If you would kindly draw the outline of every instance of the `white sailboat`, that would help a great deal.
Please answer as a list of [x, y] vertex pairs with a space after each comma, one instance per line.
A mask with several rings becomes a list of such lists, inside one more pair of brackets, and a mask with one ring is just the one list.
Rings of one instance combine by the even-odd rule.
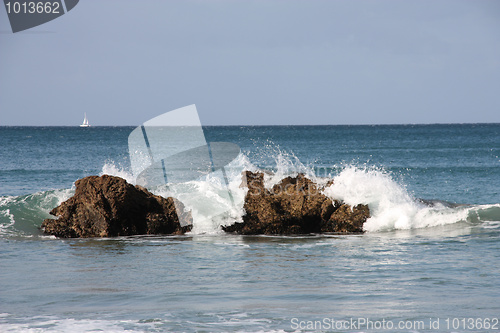
[[90, 125], [87, 118], [86, 113], [84, 115], [84, 119], [82, 125], [81, 123], [80, 127], [90, 127]]

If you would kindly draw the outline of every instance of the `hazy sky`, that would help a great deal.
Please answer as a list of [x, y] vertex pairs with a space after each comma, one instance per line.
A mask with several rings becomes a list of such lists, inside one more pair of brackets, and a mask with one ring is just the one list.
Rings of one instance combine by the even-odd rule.
[[0, 9], [0, 125], [79, 125], [86, 111], [92, 125], [138, 125], [162, 113], [191, 104], [196, 104], [203, 125], [318, 124], [368, 124], [500, 122], [500, 1], [249, 1], [81, 0], [72, 11], [50, 22], [26, 31], [12, 34], [4, 7]]

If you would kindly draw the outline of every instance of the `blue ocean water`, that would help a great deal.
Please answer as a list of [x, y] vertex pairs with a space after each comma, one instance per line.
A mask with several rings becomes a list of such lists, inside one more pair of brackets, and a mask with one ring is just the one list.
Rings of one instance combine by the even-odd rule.
[[[132, 182], [127, 142], [133, 127], [0, 127], [0, 332], [309, 332], [314, 331], [369, 332], [384, 331], [405, 332], [500, 332], [500, 162], [500, 124], [458, 124], [452, 125], [308, 126], [232, 126], [204, 128], [207, 142], [224, 141], [238, 144], [243, 150], [234, 170], [261, 169], [276, 172], [266, 180], [270, 185], [285, 176], [303, 172], [318, 181], [332, 177], [335, 183], [324, 193], [352, 204], [363, 203], [370, 205], [372, 218], [365, 223], [366, 234], [358, 235], [313, 235], [289, 237], [240, 236], [223, 234], [218, 227], [222, 221], [195, 226], [193, 233], [183, 236], [140, 236], [104, 239], [57, 239], [43, 235], [38, 227], [51, 209], [71, 196], [74, 181], [87, 175], [111, 174], [121, 176]], [[240, 174], [229, 174], [231, 184], [238, 188]], [[214, 188], [200, 182], [197, 187], [208, 193]]]

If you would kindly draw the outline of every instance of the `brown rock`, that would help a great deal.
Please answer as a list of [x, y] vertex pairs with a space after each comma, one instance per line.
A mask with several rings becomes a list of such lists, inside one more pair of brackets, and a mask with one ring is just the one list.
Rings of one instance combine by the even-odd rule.
[[321, 232], [353, 233], [359, 233], [363, 232], [363, 225], [366, 221], [370, 214], [368, 206], [360, 204], [354, 207], [352, 207], [346, 204], [341, 204], [331, 215], [327, 222], [323, 224], [321, 228]]
[[369, 216], [368, 206], [357, 205], [352, 211], [350, 206], [337, 201], [333, 202], [322, 193], [323, 189], [302, 174], [298, 174], [297, 177], [287, 177], [277, 184], [270, 190], [264, 187], [264, 174], [247, 171], [243, 175], [243, 184], [247, 185], [249, 189], [245, 198], [244, 208], [246, 213], [243, 217], [243, 222], [222, 228], [228, 232], [233, 232], [241, 234], [301, 234], [325, 232], [363, 232], [362, 225]]
[[[142, 187], [129, 184], [122, 178], [105, 175], [100, 177], [92, 176], [81, 179], [75, 183], [76, 187], [74, 196], [52, 210], [50, 214], [59, 217], [55, 219], [46, 219], [42, 224], [43, 232], [60, 237], [105, 237], [148, 234], [181, 234], [190, 230], [191, 226], [181, 227], [176, 211], [176, 205], [182, 207], [181, 203], [170, 197], [166, 198], [154, 195]], [[183, 215], [183, 218], [191, 219], [190, 215]]]

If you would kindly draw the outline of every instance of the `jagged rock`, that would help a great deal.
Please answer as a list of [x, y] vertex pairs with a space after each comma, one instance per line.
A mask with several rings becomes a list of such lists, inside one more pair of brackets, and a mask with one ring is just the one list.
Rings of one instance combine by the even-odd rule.
[[[302, 174], [298, 174], [297, 177], [288, 177], [284, 179], [269, 190], [264, 187], [264, 173], [246, 171], [243, 175], [243, 183], [249, 188], [245, 199], [244, 208], [246, 213], [243, 217], [243, 223], [238, 223], [222, 228], [227, 232], [232, 232], [242, 234], [301, 234], [325, 232], [359, 232], [363, 232], [362, 226], [369, 216], [369, 208], [365, 205], [359, 205], [353, 208], [341, 202], [331, 200], [322, 193], [322, 188]], [[331, 185], [330, 181], [327, 185]]]
[[[181, 227], [176, 211], [176, 205], [182, 207], [181, 203], [170, 197], [166, 198], [154, 195], [142, 187], [129, 184], [122, 178], [105, 175], [100, 177], [96, 176], [86, 177], [75, 182], [76, 188], [74, 196], [52, 210], [50, 214], [59, 217], [55, 219], [46, 219], [42, 224], [43, 232], [60, 237], [105, 237], [150, 234], [182, 234], [190, 230], [191, 226]], [[183, 217], [189, 220], [191, 216], [184, 215]]]
[[[173, 198], [165, 198], [154, 195], [142, 187], [129, 184], [122, 178], [105, 175], [101, 177], [93, 176], [77, 180], [74, 196], [54, 209], [50, 213], [58, 219], [47, 219], [41, 224], [45, 233], [61, 237], [105, 237], [147, 234], [181, 234], [190, 230], [191, 226], [181, 227], [175, 208], [183, 207], [181, 203]], [[367, 205], [359, 205], [352, 207], [344, 203], [330, 199], [323, 194], [323, 188], [300, 173], [295, 177], [287, 177], [270, 189], [264, 187], [264, 173], [245, 171], [243, 184], [249, 188], [245, 198], [243, 222], [222, 228], [226, 231], [241, 234], [301, 234], [331, 232], [338, 233], [356, 233], [363, 232], [363, 224], [370, 215]], [[182, 221], [192, 220], [190, 213], [183, 213]], [[332, 185], [330, 180], [326, 186]]]
[[369, 209], [367, 205], [358, 204], [357, 206], [352, 207], [346, 204], [341, 204], [340, 202], [336, 202], [336, 207], [334, 211], [331, 215], [329, 219], [323, 224], [321, 228], [321, 232], [331, 232], [352, 233], [356, 233], [363, 232], [363, 225], [364, 223], [370, 215]]

